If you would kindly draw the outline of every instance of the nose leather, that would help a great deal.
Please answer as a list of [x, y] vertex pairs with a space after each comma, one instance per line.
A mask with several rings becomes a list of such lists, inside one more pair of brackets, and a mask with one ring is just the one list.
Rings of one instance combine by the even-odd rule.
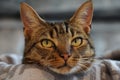
[[66, 54], [62, 54], [61, 56], [65, 61], [68, 60], [69, 56], [70, 58], [70, 54], [64, 53]]

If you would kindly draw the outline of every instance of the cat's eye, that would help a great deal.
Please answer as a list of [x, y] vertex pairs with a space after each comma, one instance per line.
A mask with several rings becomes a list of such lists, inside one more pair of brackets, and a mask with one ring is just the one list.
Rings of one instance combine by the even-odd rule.
[[71, 44], [73, 47], [77, 47], [81, 45], [82, 43], [82, 38], [78, 37], [78, 38], [73, 39]]
[[41, 41], [41, 44], [43, 47], [50, 48], [54, 46], [53, 42], [49, 40], [45, 39]]

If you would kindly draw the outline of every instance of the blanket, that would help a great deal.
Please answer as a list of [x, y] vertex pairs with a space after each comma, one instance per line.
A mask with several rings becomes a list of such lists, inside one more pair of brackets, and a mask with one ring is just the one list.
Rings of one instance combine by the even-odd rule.
[[[0, 58], [0, 80], [61, 80], [60, 77], [59, 78], [55, 76], [48, 72], [41, 69], [36, 65], [32, 64], [20, 64], [20, 61], [19, 63], [18, 59], [21, 60], [20, 56], [16, 55], [12, 56], [8, 55], [1, 55]], [[90, 69], [86, 74], [82, 75], [78, 78], [75, 77], [68, 79], [67, 78], [63, 80], [65, 80], [120, 80], [120, 61], [113, 60], [103, 59], [101, 60], [96, 60], [93, 65]]]

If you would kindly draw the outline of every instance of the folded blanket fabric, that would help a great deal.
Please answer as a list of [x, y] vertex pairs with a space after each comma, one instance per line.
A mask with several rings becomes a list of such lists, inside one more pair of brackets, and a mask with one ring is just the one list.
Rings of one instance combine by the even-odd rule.
[[[4, 56], [0, 57], [0, 80], [58, 80], [57, 77], [51, 74], [50, 73], [39, 68], [38, 66], [30, 64], [13, 64], [13, 60], [12, 62], [11, 60], [12, 64], [9, 63], [6, 57], [7, 56]], [[81, 75], [79, 79], [75, 79], [75, 76], [73, 80], [120, 80], [120, 61], [106, 60], [100, 60], [96, 61], [90, 69], [85, 75]], [[16, 57], [18, 57], [17, 55]], [[67, 80], [66, 78], [65, 80]]]

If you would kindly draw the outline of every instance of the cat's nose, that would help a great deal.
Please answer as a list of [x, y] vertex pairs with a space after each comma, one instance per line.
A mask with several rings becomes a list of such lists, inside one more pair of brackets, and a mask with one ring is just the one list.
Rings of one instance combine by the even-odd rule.
[[68, 61], [68, 58], [72, 55], [68, 54], [61, 54], [60, 56], [66, 61], [67, 59]]

